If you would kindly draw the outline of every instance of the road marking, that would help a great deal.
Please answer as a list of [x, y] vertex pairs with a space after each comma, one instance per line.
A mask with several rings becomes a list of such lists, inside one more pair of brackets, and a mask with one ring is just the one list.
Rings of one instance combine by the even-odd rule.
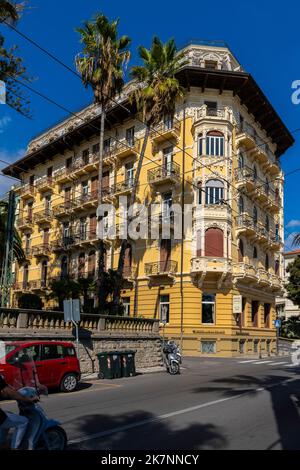
[[274, 364], [274, 361], [257, 361], [252, 364]]
[[[155, 422], [167, 419], [184, 414], [199, 410], [207, 407], [216, 405], [243, 397], [249, 393], [265, 391], [276, 386], [297, 380], [293, 378], [289, 378], [289, 379], [272, 384], [266, 387], [259, 387], [251, 389], [246, 389], [245, 392], [234, 396], [216, 400], [191, 407], [168, 413], [160, 415], [156, 417], [143, 420], [131, 423], [104, 431], [92, 434], [88, 436], [78, 438], [70, 440], [67, 444], [77, 444], [99, 438], [105, 437], [117, 433], [130, 430], [139, 427]], [[236, 391], [239, 389], [232, 389], [232, 391]]]
[[242, 364], [245, 363], [253, 363], [257, 361], [257, 359], [251, 359], [253, 360], [248, 360], [240, 361], [238, 362]]

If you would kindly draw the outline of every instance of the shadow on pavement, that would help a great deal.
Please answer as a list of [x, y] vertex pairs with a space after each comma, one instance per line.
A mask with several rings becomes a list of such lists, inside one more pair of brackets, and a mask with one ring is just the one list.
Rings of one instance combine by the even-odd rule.
[[287, 382], [288, 376], [270, 375], [260, 378], [248, 375], [235, 375], [237, 376], [216, 379], [212, 381], [215, 386], [207, 387], [198, 387], [192, 390], [194, 393], [221, 392], [223, 396], [227, 397], [239, 395], [243, 392], [254, 396], [261, 392], [256, 388], [263, 388], [269, 393], [276, 422], [279, 439], [271, 444], [267, 449], [272, 449], [275, 445], [279, 445], [283, 450], [300, 450], [300, 417], [299, 413], [300, 403], [300, 379], [295, 378], [292, 382]]
[[[216, 426], [209, 423], [196, 423], [188, 426], [175, 429], [175, 426], [171, 427], [165, 420], [157, 420], [157, 415], [150, 413], [141, 411], [137, 411], [132, 413], [123, 414], [116, 416], [108, 416], [103, 414], [82, 416], [71, 423], [76, 427], [77, 434], [88, 436], [92, 434], [99, 433], [114, 429], [116, 431], [106, 436], [100, 436], [91, 440], [81, 443], [69, 445], [69, 449], [106, 450], [178, 450], [222, 448], [226, 448], [226, 440]], [[146, 423], [129, 429], [120, 429], [131, 424], [147, 421]]]

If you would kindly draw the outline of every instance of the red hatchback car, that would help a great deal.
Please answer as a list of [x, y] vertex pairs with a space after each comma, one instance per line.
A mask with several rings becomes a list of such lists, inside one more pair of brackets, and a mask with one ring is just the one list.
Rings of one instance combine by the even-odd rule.
[[25, 365], [33, 360], [38, 377], [39, 382], [49, 388], [59, 388], [64, 392], [71, 392], [75, 390], [80, 379], [80, 367], [74, 346], [71, 342], [53, 341], [35, 341], [25, 342], [5, 342], [4, 350], [0, 351], [0, 374], [3, 375], [7, 383], [15, 387], [23, 382], [21, 363]]

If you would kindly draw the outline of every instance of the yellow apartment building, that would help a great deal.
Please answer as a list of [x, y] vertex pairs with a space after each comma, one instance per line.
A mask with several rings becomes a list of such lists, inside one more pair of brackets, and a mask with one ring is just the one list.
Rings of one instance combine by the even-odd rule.
[[[137, 203], [156, 207], [146, 220], [155, 220], [159, 238], [149, 234], [142, 239], [130, 239], [126, 252], [124, 274], [126, 282], [121, 295], [127, 315], [160, 318], [165, 336], [181, 342], [184, 355], [209, 355], [228, 356], [274, 352], [276, 333], [274, 326], [275, 298], [282, 290], [283, 208], [283, 173], [278, 159], [293, 143], [293, 138], [268, 100], [249, 73], [245, 72], [226, 45], [194, 44], [184, 49], [189, 62], [177, 75], [185, 90], [184, 99], [177, 104], [174, 118], [166, 117], [160, 125], [152, 129], [138, 183]], [[63, 277], [95, 277], [97, 269], [98, 223], [97, 215], [99, 147], [99, 109], [92, 104], [31, 141], [24, 157], [4, 170], [5, 174], [19, 177], [17, 227], [21, 234], [28, 259], [26, 264], [16, 269], [13, 296], [14, 304], [22, 292], [31, 291], [44, 298], [52, 278]], [[126, 213], [121, 212], [119, 197], [128, 198], [131, 192], [145, 129], [128, 100], [128, 94], [133, 84], [129, 82], [117, 103], [112, 103], [109, 109], [104, 147], [103, 201], [116, 209], [116, 238], [109, 236], [113, 221], [107, 212], [102, 222], [106, 233], [106, 268], [116, 268], [121, 243], [118, 237], [126, 222]], [[188, 207], [189, 221], [184, 227], [182, 238], [175, 233], [181, 219], [172, 210], [173, 204]], [[161, 229], [167, 225], [171, 238], [161, 235]]]

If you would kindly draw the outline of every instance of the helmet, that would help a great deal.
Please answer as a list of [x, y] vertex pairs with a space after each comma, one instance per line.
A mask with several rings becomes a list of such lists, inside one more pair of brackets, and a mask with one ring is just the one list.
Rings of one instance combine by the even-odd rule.
[[27, 398], [38, 398], [38, 395], [36, 389], [32, 387], [24, 387], [18, 390], [20, 394]]

